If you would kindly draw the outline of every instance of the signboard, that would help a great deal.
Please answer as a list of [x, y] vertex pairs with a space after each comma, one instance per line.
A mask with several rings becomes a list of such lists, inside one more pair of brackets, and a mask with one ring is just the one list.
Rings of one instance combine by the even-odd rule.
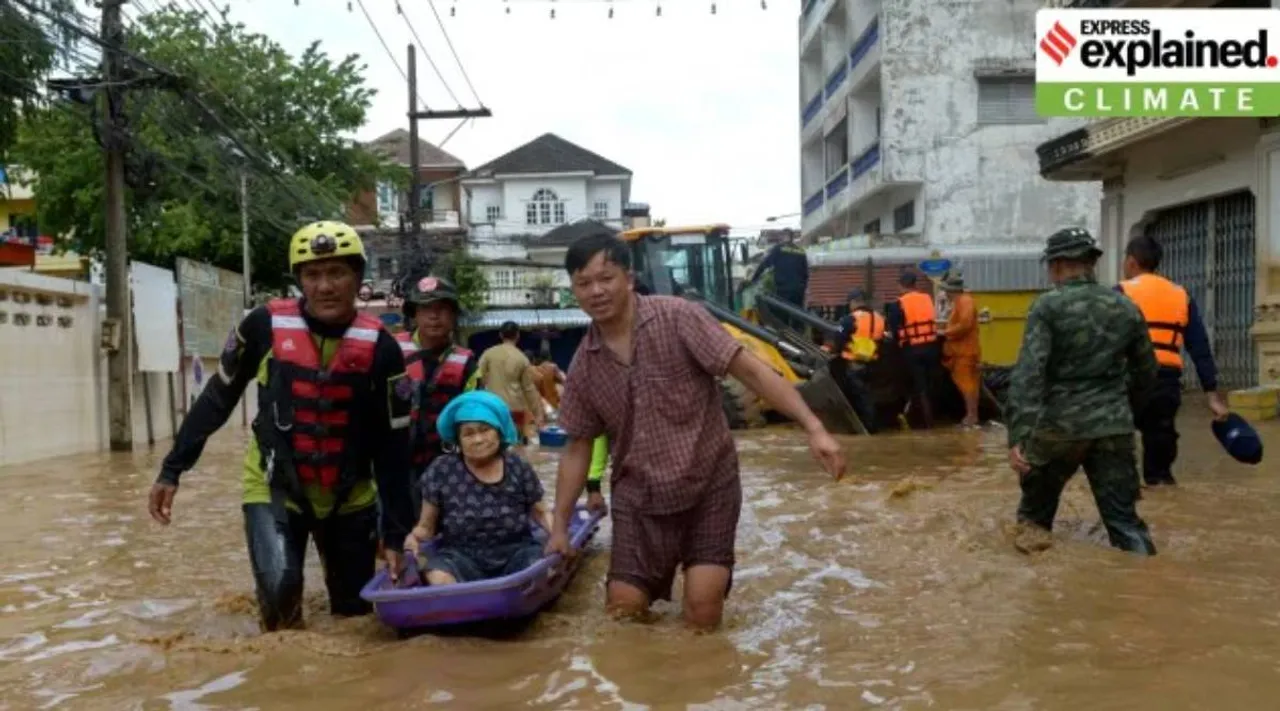
[[244, 281], [240, 274], [184, 258], [177, 258], [176, 263], [178, 296], [181, 304], [182, 317], [181, 322], [183, 355], [216, 358], [222, 353], [229, 331], [238, 324], [244, 312]]
[[918, 266], [921, 272], [930, 277], [940, 277], [948, 272], [951, 268], [952, 264], [950, 260], [938, 257], [934, 257], [920, 262]]
[[138, 372], [172, 373], [178, 371], [180, 362], [177, 310], [177, 292], [173, 272], [137, 261], [130, 264], [130, 281], [133, 297], [134, 332], [138, 348], [137, 359]]

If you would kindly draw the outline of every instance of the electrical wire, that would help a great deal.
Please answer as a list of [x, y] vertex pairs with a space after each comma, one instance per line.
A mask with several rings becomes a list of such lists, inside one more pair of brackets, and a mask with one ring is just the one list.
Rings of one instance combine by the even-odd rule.
[[[255, 150], [250, 149], [226, 123], [223, 119], [210, 109], [202, 97], [187, 89], [178, 93], [200, 108], [205, 117], [218, 124], [225, 136], [234, 143], [244, 157], [268, 168], [268, 176], [293, 197], [298, 206], [314, 210], [316, 206], [313, 202], [300, 194], [293, 185], [283, 180], [278, 173], [278, 167]], [[154, 72], [161, 77], [173, 80], [182, 80], [179, 75], [124, 48], [112, 45], [83, 27], [31, 4], [28, 0], [12, 0], [29, 12], [40, 15], [62, 28], [94, 44], [101, 50], [114, 52], [127, 59]], [[340, 199], [335, 201], [330, 193], [330, 201], [335, 209], [346, 203]]]
[[434, 0], [428, 0], [428, 4], [441, 31], [448, 47], [454, 58], [465, 81], [477, 103], [484, 108], [484, 103], [480, 98], [452, 42], [449, 34], [435, 5]]
[[402, 18], [414, 39], [418, 48], [422, 53], [427, 62], [441, 82], [448, 94], [461, 109], [462, 103], [449, 84], [421, 40], [407, 13], [404, 12], [402, 7], [398, 0], [396, 1], [396, 11]]

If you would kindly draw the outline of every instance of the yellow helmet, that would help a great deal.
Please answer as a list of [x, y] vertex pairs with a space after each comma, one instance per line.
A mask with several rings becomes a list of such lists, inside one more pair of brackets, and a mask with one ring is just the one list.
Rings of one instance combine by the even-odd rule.
[[296, 270], [300, 265], [317, 260], [344, 257], [359, 259], [362, 271], [367, 258], [363, 242], [355, 230], [345, 223], [333, 221], [319, 221], [307, 225], [298, 230], [290, 240], [289, 255], [289, 266], [291, 272]]

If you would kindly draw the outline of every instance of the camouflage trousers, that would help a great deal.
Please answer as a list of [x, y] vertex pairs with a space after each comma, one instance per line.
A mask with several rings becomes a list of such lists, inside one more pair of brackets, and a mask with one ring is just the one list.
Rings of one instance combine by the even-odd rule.
[[1021, 480], [1021, 499], [1017, 512], [1019, 522], [1032, 524], [1051, 531], [1064, 488], [1074, 474], [1083, 466], [1111, 545], [1125, 551], [1154, 556], [1156, 552], [1147, 527], [1136, 511], [1136, 503], [1140, 493], [1134, 438], [1132, 434], [1088, 440], [1070, 440], [1064, 441], [1033, 439], [1024, 446], [1023, 455], [1032, 468]]

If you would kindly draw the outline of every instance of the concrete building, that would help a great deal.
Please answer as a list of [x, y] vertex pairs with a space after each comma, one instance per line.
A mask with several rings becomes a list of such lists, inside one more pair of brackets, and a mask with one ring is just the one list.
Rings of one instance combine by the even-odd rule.
[[800, 18], [800, 133], [802, 169], [802, 234], [805, 242], [869, 233], [871, 246], [902, 245], [939, 248], [964, 244], [994, 245], [1040, 241], [1055, 228], [1073, 224], [1096, 227], [1099, 187], [1092, 183], [1066, 184], [1041, 181], [1036, 171], [1036, 145], [1080, 124], [1067, 120], [1039, 118], [1034, 107], [1034, 13], [1042, 4], [1037, 0], [1012, 0], [1000, 3], [960, 0], [943, 5], [927, 0], [805, 0]]

